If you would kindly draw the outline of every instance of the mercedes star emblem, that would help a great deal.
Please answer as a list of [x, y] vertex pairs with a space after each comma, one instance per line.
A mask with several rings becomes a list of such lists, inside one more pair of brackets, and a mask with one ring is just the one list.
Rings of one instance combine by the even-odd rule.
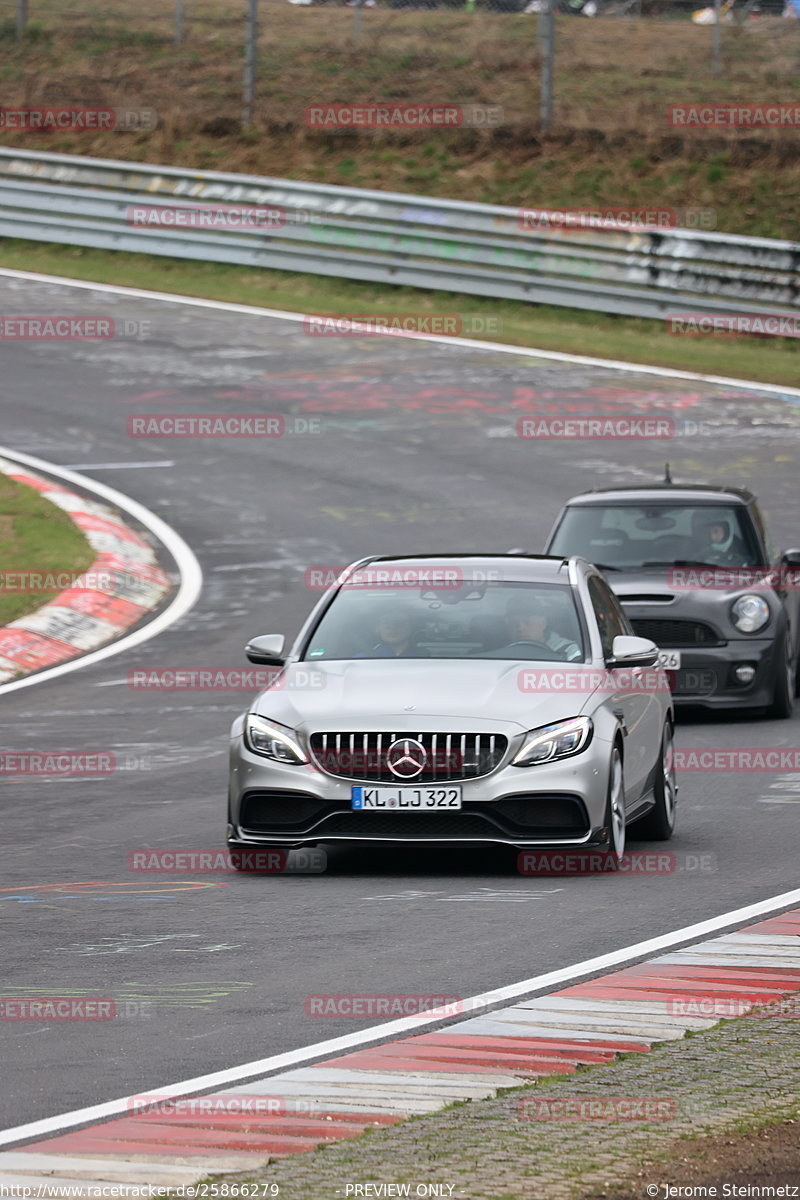
[[386, 753], [386, 765], [395, 777], [402, 779], [412, 779], [421, 774], [427, 762], [427, 753], [423, 745], [416, 739], [405, 738], [394, 741], [389, 747]]

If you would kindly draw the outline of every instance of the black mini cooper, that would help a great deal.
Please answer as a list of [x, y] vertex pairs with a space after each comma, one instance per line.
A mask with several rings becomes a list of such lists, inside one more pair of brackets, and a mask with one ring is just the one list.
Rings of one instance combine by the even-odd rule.
[[662, 665], [669, 672], [676, 705], [697, 705], [712, 709], [757, 708], [775, 717], [790, 717], [799, 682], [800, 626], [800, 550], [774, 551], [755, 497], [744, 489], [667, 484], [600, 489], [571, 498], [560, 513], [546, 545], [546, 554], [581, 555], [605, 572], [636, 632], [659, 645]]

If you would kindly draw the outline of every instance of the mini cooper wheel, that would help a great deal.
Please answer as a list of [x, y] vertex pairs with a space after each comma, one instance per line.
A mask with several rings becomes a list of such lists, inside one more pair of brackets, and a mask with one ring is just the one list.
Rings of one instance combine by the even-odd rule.
[[767, 716], [779, 719], [790, 718], [793, 712], [795, 689], [795, 666], [792, 659], [789, 634], [785, 634], [777, 657], [779, 661], [777, 678], [775, 684], [772, 703], [767, 711]]

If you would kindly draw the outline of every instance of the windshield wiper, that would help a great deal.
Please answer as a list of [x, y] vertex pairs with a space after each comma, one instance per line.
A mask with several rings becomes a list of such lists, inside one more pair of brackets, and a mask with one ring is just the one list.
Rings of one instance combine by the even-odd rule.
[[680, 566], [681, 567], [707, 567], [711, 568], [718, 567], [722, 564], [708, 562], [699, 560], [676, 559], [665, 561], [647, 561], [641, 564], [641, 568], [654, 568]]
[[592, 564], [600, 570], [605, 571], [613, 571], [618, 572], [623, 570], [623, 568], [618, 566], [602, 563], [594, 562], [596, 563]]

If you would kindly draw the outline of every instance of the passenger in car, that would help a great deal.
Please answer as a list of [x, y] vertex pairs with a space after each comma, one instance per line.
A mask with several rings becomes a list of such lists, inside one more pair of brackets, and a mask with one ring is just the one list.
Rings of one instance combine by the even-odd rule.
[[431, 657], [428, 650], [415, 644], [412, 634], [412, 623], [409, 614], [401, 608], [387, 610], [381, 617], [376, 630], [381, 641], [373, 648], [370, 656], [381, 657]]

